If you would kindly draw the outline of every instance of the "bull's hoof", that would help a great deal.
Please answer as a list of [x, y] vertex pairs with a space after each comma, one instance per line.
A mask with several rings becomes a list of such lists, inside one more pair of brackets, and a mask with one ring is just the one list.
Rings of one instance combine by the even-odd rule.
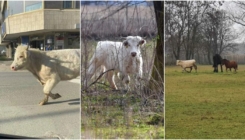
[[49, 96], [53, 99], [57, 99], [61, 97], [61, 94], [60, 96], [58, 93], [54, 94], [53, 94]]
[[40, 106], [41, 104], [41, 106], [46, 104], [46, 103], [49, 101], [45, 99], [43, 100], [39, 103]]

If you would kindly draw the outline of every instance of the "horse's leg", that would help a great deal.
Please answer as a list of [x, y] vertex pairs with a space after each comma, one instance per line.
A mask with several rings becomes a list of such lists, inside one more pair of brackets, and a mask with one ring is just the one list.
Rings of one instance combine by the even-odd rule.
[[223, 72], [222, 65], [220, 63], [221, 71], [222, 72]]
[[190, 67], [190, 73], [192, 71], [192, 67]]
[[216, 72], [216, 69], [215, 66], [213, 72]]

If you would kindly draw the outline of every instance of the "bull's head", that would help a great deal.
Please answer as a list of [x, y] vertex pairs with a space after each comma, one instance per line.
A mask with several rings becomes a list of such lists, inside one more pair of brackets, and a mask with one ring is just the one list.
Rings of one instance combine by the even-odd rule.
[[14, 60], [12, 64], [11, 65], [11, 69], [15, 71], [18, 70], [25, 68], [25, 67], [27, 64], [28, 51], [29, 47], [25, 46], [18, 46], [16, 50], [15, 51]]
[[180, 65], [178, 64], [182, 61], [180, 60], [176, 60], [176, 65]]
[[127, 39], [123, 41], [123, 45], [130, 54], [133, 58], [134, 57], [138, 55], [140, 55], [140, 48], [142, 45], [143, 47], [146, 42], [146, 41], [139, 36], [129, 36], [126, 38]]

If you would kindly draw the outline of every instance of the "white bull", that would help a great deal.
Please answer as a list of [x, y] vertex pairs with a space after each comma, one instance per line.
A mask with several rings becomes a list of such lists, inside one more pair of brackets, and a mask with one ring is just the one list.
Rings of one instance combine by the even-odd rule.
[[42, 105], [46, 104], [48, 102], [48, 98], [51, 97], [52, 99], [56, 99], [60, 97], [61, 97], [58, 93], [54, 94], [50, 92], [56, 85], [59, 81], [68, 80], [75, 78], [80, 75], [80, 51], [79, 49], [75, 50], [76, 49], [57, 50], [44, 52], [38, 50], [30, 49], [26, 46], [18, 46], [16, 50], [13, 63], [11, 65], [11, 69], [15, 71], [22, 69], [26, 69], [31, 72], [44, 87], [43, 90], [45, 97], [39, 104]]
[[183, 69], [183, 71], [189, 72], [185, 70], [187, 69], [185, 68], [190, 68], [190, 72], [189, 70], [190, 73], [192, 71], [192, 67], [194, 67], [197, 73], [197, 67], [195, 63], [196, 62], [193, 58], [192, 60], [178, 60], [176, 61], [176, 65], [178, 65], [182, 67]]
[[[138, 36], [128, 36], [123, 42], [103, 41], [98, 42], [97, 45], [96, 49], [90, 61], [89, 66], [87, 73], [86, 78], [84, 82], [85, 87], [89, 86], [87, 84], [87, 80], [90, 80], [92, 76], [95, 72], [97, 68], [101, 67], [101, 66], [105, 68], [104, 71], [112, 69], [118, 72], [122, 75], [122, 79], [125, 84], [127, 89], [130, 87], [128, 86], [130, 79], [129, 74], [136, 74], [136, 84], [139, 85], [139, 80], [142, 76], [142, 68], [143, 62], [140, 49], [146, 42], [145, 40]], [[115, 85], [114, 78], [114, 71], [110, 71], [106, 73], [106, 78], [108, 81], [112, 89], [117, 89], [117, 86]]]

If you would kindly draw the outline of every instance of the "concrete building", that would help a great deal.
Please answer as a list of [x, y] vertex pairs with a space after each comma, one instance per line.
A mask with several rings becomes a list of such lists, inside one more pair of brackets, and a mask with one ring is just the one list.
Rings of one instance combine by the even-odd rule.
[[43, 0], [35, 1], [7, 1], [2, 0], [0, 3], [0, 8], [1, 12], [0, 17], [1, 32], [0, 41], [0, 46], [6, 46], [6, 53], [7, 57], [11, 58], [14, 52], [14, 48], [19, 44], [30, 45], [31, 48], [35, 48], [46, 51], [46, 47], [50, 46], [53, 49], [80, 48], [80, 1], [71, 0], [69, 1], [47, 1]]

